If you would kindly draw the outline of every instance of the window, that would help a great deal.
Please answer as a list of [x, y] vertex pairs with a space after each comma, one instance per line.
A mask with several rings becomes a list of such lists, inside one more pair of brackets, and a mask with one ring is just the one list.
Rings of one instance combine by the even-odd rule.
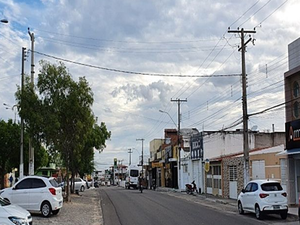
[[245, 191], [246, 192], [250, 192], [251, 190], [252, 183], [250, 183], [246, 186]]
[[46, 187], [46, 185], [43, 180], [39, 179], [32, 179], [32, 188], [41, 188]]
[[297, 81], [295, 81], [293, 85], [293, 94], [295, 98], [299, 96], [299, 85]]
[[59, 187], [59, 186], [58, 182], [54, 179], [49, 179], [50, 184], [54, 187]]
[[221, 166], [213, 166], [213, 174], [216, 175], [221, 175]]
[[279, 191], [283, 190], [280, 184], [281, 183], [264, 183], [266, 184], [262, 184], [261, 187], [263, 191]]
[[134, 177], [138, 177], [139, 173], [139, 171], [137, 170], [130, 170], [130, 176]]
[[208, 188], [211, 188], [212, 186], [212, 178], [207, 178], [207, 184], [206, 184]]
[[294, 108], [293, 106], [294, 110], [294, 117], [297, 118], [299, 117], [299, 104], [297, 100], [294, 104]]
[[257, 183], [253, 183], [251, 188], [251, 192], [254, 192], [258, 190], [258, 184]]
[[236, 181], [237, 179], [237, 166], [229, 166], [229, 177], [230, 181]]
[[21, 181], [16, 187], [16, 189], [27, 189], [31, 188], [31, 179], [25, 179]]
[[188, 173], [188, 165], [184, 164], [183, 167], [183, 171], [184, 173]]

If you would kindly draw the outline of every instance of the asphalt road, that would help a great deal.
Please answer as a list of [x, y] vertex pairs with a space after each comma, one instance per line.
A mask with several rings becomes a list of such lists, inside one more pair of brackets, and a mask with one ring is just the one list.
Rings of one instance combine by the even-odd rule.
[[102, 206], [104, 225], [137, 225], [141, 224], [146, 225], [187, 225], [185, 224], [192, 225], [217, 225], [226, 224], [230, 225], [265, 224], [269, 224], [269, 221], [260, 221], [251, 215], [239, 215], [236, 211], [229, 208], [217, 206], [216, 203], [209, 203], [199, 204], [198, 199], [193, 196], [188, 196], [180, 193], [176, 196], [150, 190], [144, 190], [143, 194], [136, 190], [130, 190], [114, 187], [99, 189]]

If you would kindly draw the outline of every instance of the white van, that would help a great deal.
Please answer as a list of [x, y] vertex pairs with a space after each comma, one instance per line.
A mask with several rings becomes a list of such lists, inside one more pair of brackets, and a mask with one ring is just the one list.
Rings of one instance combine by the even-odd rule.
[[132, 165], [128, 167], [128, 172], [127, 170], [126, 177], [125, 188], [130, 189], [130, 187], [132, 187], [136, 189], [138, 185], [138, 179], [141, 169], [137, 166]]

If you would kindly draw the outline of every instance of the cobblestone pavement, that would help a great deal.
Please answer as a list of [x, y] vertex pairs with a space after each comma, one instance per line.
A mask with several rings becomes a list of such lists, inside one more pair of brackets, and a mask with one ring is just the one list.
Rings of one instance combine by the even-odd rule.
[[33, 224], [44, 225], [99, 225], [103, 225], [103, 220], [101, 207], [100, 202], [99, 192], [95, 189], [89, 189], [83, 192], [80, 192], [80, 195], [72, 194], [71, 197], [71, 202], [64, 202], [64, 204], [58, 215], [54, 216], [52, 215], [46, 219], [39, 214], [32, 214], [33, 218]]

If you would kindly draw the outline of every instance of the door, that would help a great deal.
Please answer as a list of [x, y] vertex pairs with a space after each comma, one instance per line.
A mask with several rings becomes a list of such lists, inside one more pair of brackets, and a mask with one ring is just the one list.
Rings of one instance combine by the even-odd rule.
[[263, 160], [254, 160], [256, 161], [252, 161], [252, 178], [253, 180], [260, 179], [265, 179], [265, 161]]
[[229, 198], [233, 199], [237, 199], [237, 166], [229, 166], [229, 176], [230, 174], [229, 179], [230, 179], [229, 182]]
[[48, 188], [46, 188], [46, 185], [43, 180], [42, 180], [38, 178], [32, 178], [31, 185], [30, 193], [29, 204], [28, 209], [31, 210], [39, 211], [42, 201], [46, 199], [47, 194], [46, 191], [49, 192]]
[[280, 163], [281, 175], [281, 185], [284, 191], [285, 190], [286, 192], [287, 188], [286, 190], [287, 184], [287, 159], [280, 159]]
[[29, 193], [31, 185], [31, 183], [30, 178], [26, 179], [26, 178], [21, 181], [14, 187], [13, 186], [11, 197], [10, 199], [11, 203], [21, 206], [23, 208], [28, 209], [29, 205], [28, 206], [29, 197]]

